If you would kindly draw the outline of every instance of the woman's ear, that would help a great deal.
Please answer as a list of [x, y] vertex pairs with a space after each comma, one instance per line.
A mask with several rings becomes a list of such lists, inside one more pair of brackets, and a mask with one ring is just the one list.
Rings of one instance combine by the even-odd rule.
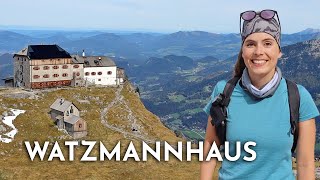
[[283, 55], [281, 51], [278, 56], [278, 59], [282, 57], [282, 56]]

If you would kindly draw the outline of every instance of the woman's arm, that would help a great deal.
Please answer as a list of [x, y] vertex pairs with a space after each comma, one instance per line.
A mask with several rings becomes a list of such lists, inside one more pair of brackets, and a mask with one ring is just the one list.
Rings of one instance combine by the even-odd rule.
[[315, 138], [316, 132], [315, 119], [311, 119], [299, 123], [299, 135], [297, 145], [297, 174], [298, 180], [314, 180], [315, 178], [315, 167], [314, 158]]
[[214, 140], [219, 148], [220, 144], [217, 134], [216, 136], [216, 131], [214, 127], [214, 126], [211, 125], [211, 116], [209, 115], [207, 124], [205, 140], [204, 141], [204, 161], [201, 162], [200, 167], [200, 179], [203, 180], [212, 179], [212, 178], [215, 168], [217, 160], [216, 158], [213, 158], [209, 161], [205, 161], [206, 159], [206, 157], [210, 149], [213, 142], [214, 142]]

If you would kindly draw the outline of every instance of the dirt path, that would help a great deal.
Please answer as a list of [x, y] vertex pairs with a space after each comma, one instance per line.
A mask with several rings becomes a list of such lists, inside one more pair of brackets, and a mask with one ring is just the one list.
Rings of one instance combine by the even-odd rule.
[[[107, 107], [103, 108], [103, 109], [100, 116], [101, 120], [101, 122], [105, 127], [121, 133], [127, 138], [131, 138], [144, 141], [145, 142], [150, 143], [154, 143], [155, 141], [145, 136], [141, 133], [140, 127], [137, 123], [137, 120], [128, 104], [121, 92], [123, 88], [122, 84], [117, 90], [115, 94], [115, 97], [111, 103], [109, 103]], [[107, 119], [107, 114], [110, 109], [119, 104], [124, 105], [122, 106], [126, 107], [121, 110], [128, 112], [127, 118], [128, 122], [129, 120], [131, 124], [131, 129], [135, 131], [129, 132], [121, 128], [115, 126], [108, 123]]]

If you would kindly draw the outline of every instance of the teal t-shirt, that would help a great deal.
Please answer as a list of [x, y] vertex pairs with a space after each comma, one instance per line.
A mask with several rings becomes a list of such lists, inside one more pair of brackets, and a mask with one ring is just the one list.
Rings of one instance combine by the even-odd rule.
[[[273, 96], [260, 100], [255, 100], [246, 92], [242, 88], [238, 82], [231, 96], [231, 100], [227, 110], [228, 114], [226, 139], [230, 144], [230, 157], [236, 155], [236, 141], [240, 141], [242, 146], [240, 159], [232, 162], [224, 159], [221, 167], [219, 171], [219, 179], [222, 180], [285, 180], [290, 180], [294, 179], [292, 168], [291, 149], [293, 142], [293, 137], [290, 131], [290, 115], [286, 82], [283, 78]], [[298, 88], [300, 95], [300, 105], [299, 120], [300, 122], [314, 118], [320, 114], [309, 92], [302, 86], [298, 84]], [[209, 115], [212, 102], [214, 97], [223, 91], [227, 81], [219, 81], [215, 87], [211, 96], [211, 99], [203, 110]], [[250, 148], [256, 152], [256, 159], [250, 162], [244, 161], [242, 157], [246, 156], [250, 157], [252, 156], [243, 150], [244, 142], [252, 141], [256, 142], [256, 147], [250, 146]]]

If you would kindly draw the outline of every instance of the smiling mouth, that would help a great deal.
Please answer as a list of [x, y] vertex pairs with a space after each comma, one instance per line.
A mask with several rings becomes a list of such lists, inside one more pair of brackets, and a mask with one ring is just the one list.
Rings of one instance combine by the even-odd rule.
[[265, 64], [268, 60], [262, 60], [255, 59], [251, 60], [252, 63], [257, 65], [261, 65]]

